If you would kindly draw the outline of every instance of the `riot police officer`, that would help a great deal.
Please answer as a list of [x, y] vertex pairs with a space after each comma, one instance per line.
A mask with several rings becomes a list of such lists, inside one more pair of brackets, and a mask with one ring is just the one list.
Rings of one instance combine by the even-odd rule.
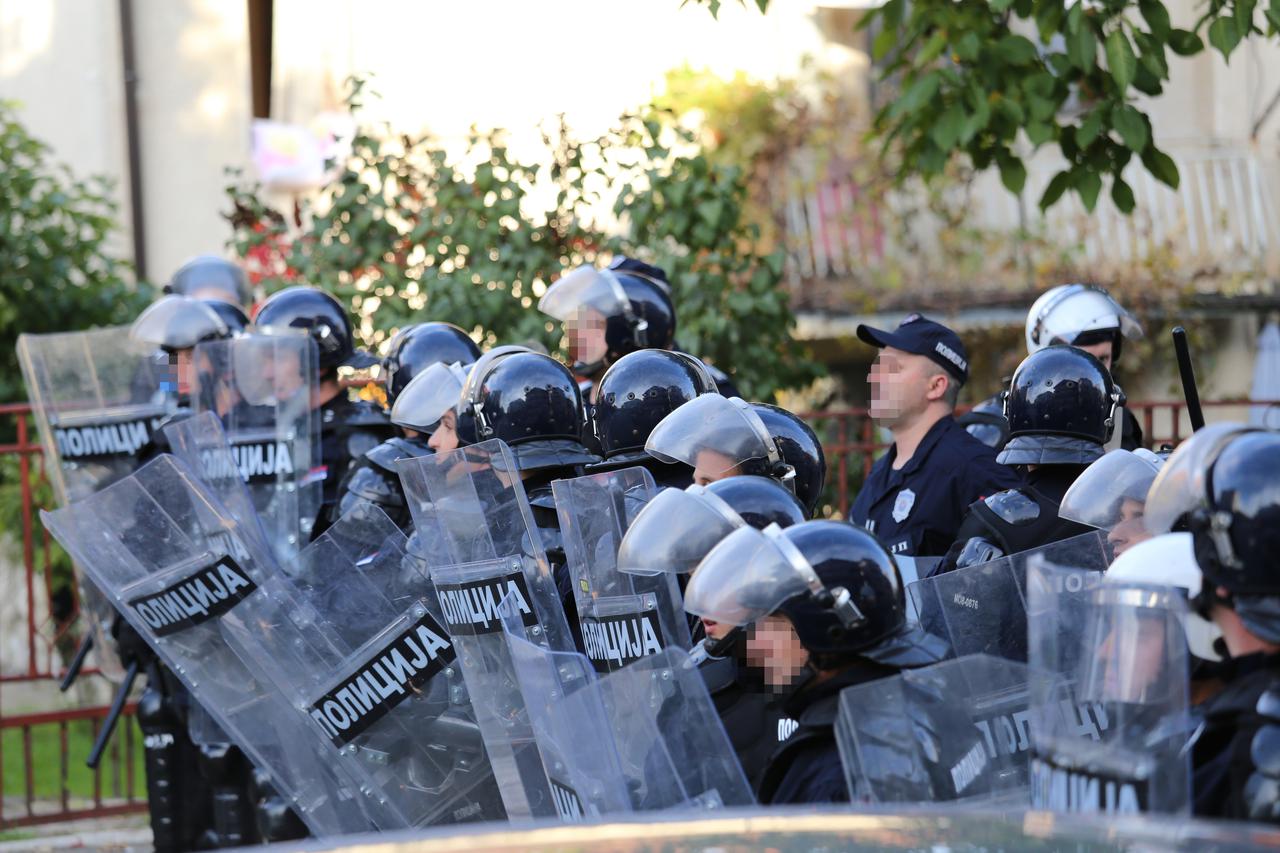
[[185, 262], [173, 275], [164, 288], [165, 294], [177, 294], [199, 299], [208, 299], [226, 302], [244, 309], [253, 303], [253, 292], [245, 272], [235, 263], [214, 255], [200, 255]]
[[1002, 465], [1026, 469], [1024, 485], [997, 493], [972, 503], [940, 571], [973, 565], [1089, 532], [1089, 527], [1059, 515], [1061, 501], [1067, 490], [1086, 467], [1101, 457], [1114, 429], [1117, 410], [1123, 403], [1123, 396], [1102, 363], [1083, 349], [1059, 344], [1040, 350], [1024, 360], [1015, 373], [1005, 400], [1005, 411], [1010, 427], [1010, 438], [997, 458]]
[[662, 350], [642, 350], [626, 354], [606, 370], [596, 389], [597, 401], [591, 416], [591, 430], [604, 461], [591, 467], [592, 472], [637, 465], [648, 469], [658, 485], [682, 488], [692, 483], [692, 469], [681, 463], [664, 463], [645, 453], [645, 444], [656, 425], [678, 407], [700, 395], [718, 393], [715, 381], [701, 361], [687, 354]]
[[206, 299], [199, 300], [204, 304], [217, 313], [228, 327], [233, 336], [244, 334], [250, 323], [249, 317], [240, 306], [221, 299]]
[[295, 286], [275, 293], [264, 302], [254, 319], [256, 326], [303, 329], [315, 340], [319, 353], [320, 389], [313, 406], [321, 411], [321, 460], [324, 470], [322, 507], [312, 532], [313, 538], [328, 528], [339, 493], [339, 488], [351, 463], [391, 436], [391, 426], [385, 414], [373, 403], [353, 398], [338, 380], [337, 369], [341, 367], [366, 368], [378, 363], [374, 356], [355, 347], [353, 326], [345, 310], [334, 297], [315, 287]]
[[[369, 502], [378, 506], [405, 531], [411, 526], [411, 518], [394, 462], [399, 459], [430, 454], [429, 437], [442, 413], [425, 413], [424, 408], [432, 409], [433, 389], [419, 385], [413, 398], [400, 405], [405, 391], [414, 379], [435, 365], [454, 366], [460, 371], [480, 357], [479, 349], [462, 329], [448, 323], [430, 322], [407, 327], [394, 336], [383, 364], [388, 402], [392, 407], [391, 422], [403, 431], [403, 435], [394, 436], [370, 450], [352, 464], [339, 487], [337, 500], [330, 509], [330, 525], [360, 502]], [[450, 372], [446, 368], [438, 381], [450, 385]], [[458, 386], [454, 386], [451, 403], [456, 403]]]
[[919, 557], [942, 555], [954, 539], [966, 507], [975, 500], [1015, 485], [1021, 480], [1013, 470], [997, 464], [993, 449], [965, 432], [953, 416], [959, 392], [968, 377], [967, 353], [958, 335], [941, 324], [912, 313], [892, 332], [859, 325], [858, 337], [881, 350], [870, 372], [872, 417], [891, 431], [895, 442], [886, 454], [876, 461], [850, 509], [849, 520], [872, 531], [889, 545], [891, 553]]
[[1203, 728], [1192, 749], [1194, 810], [1199, 816], [1280, 822], [1280, 764], [1276, 759], [1280, 735], [1280, 583], [1275, 572], [1280, 551], [1280, 434], [1222, 423], [1202, 429], [1174, 452], [1151, 487], [1144, 516], [1152, 533], [1162, 533], [1183, 523], [1189, 526], [1203, 582], [1191, 605], [1219, 628], [1231, 661], [1218, 673], [1227, 681], [1223, 690], [1201, 707]]
[[842, 802], [849, 799], [833, 729], [841, 689], [896, 674], [900, 669], [939, 662], [947, 650], [933, 638], [908, 624], [904, 588], [892, 556], [872, 534], [847, 522], [818, 520], [789, 527], [742, 528], [723, 540], [701, 563], [686, 588], [686, 610], [719, 622], [754, 626], [747, 653], [765, 672], [766, 681], [784, 691], [784, 709], [799, 727], [770, 757], [756, 790], [763, 804]]
[[788, 487], [811, 515], [817, 510], [825, 481], [826, 467], [825, 455], [816, 434], [797, 416], [783, 408], [761, 403], [748, 403], [740, 398], [715, 395], [703, 395], [677, 408], [654, 427], [645, 445], [646, 453], [667, 464], [682, 463], [694, 469], [694, 483], [705, 485], [728, 477], [751, 474], [769, 477]]
[[[1025, 322], [1025, 339], [1028, 356], [1048, 346], [1066, 344], [1083, 349], [1096, 357], [1112, 374], [1119, 363], [1125, 340], [1140, 340], [1143, 336], [1142, 327], [1134, 317], [1100, 287], [1077, 283], [1057, 286], [1044, 293], [1033, 303]], [[1002, 411], [998, 395], [974, 407], [974, 414], [962, 420], [969, 432], [989, 444], [998, 437], [1001, 427], [994, 419]], [[1120, 418], [1122, 426], [1118, 446], [1127, 450], [1135, 450], [1143, 445], [1142, 429], [1133, 414], [1122, 408]], [[1007, 434], [1007, 423], [1003, 430]]]

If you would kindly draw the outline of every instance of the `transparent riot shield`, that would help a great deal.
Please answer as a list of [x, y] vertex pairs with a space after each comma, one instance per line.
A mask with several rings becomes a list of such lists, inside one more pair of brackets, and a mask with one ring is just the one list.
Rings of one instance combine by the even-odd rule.
[[904, 672], [897, 676], [847, 688], [841, 692], [835, 731], [851, 801], [870, 803], [955, 803], [988, 807], [1025, 804], [1029, 753], [1027, 671], [1025, 665], [985, 655], [974, 655]]
[[341, 518], [288, 566], [225, 620], [224, 629], [233, 648], [286, 696], [295, 721], [310, 730], [313, 749], [344, 778], [375, 800], [374, 823], [383, 830], [505, 817], [469, 699], [455, 665], [456, 654], [427, 579], [406, 552], [406, 539], [395, 524], [373, 505], [360, 505]]
[[985, 654], [1016, 661], [1027, 661], [1027, 636], [1026, 571], [1029, 560], [1044, 559], [1059, 565], [1069, 565], [1100, 577], [1108, 563], [1109, 552], [1104, 531], [1093, 531], [1082, 535], [985, 563], [926, 578], [907, 586], [908, 599], [919, 623], [926, 631], [948, 641], [954, 656]]
[[554, 815], [566, 820], [613, 813], [681, 808], [707, 809], [752, 804], [753, 796], [700, 674], [682, 649], [666, 649], [597, 678], [592, 663], [576, 652], [553, 652], [520, 638], [525, 627], [508, 601], [504, 607], [513, 667], [529, 714], [532, 744], [524, 744], [520, 778], [528, 802], [542, 804], [534, 813]]
[[[52, 463], [45, 466], [60, 506], [84, 497], [136, 471], [152, 443], [152, 436], [160, 421], [178, 406], [178, 365], [171, 365], [167, 356], [151, 345], [130, 338], [128, 326], [81, 332], [18, 336], [17, 353], [46, 459]], [[108, 632], [115, 613], [97, 588], [85, 583], [77, 566], [82, 608], [95, 640], [95, 655], [101, 669], [116, 678], [122, 670]]]
[[1029, 573], [1030, 683], [1033, 745], [1031, 800], [1033, 807], [1063, 812], [1122, 814], [1157, 813], [1186, 815], [1190, 809], [1190, 742], [1192, 730], [1188, 708], [1188, 651], [1183, 627], [1186, 607], [1182, 592], [1174, 587], [1116, 583], [1081, 583], [1090, 579], [1077, 569], [1055, 567], [1039, 559]]
[[541, 804], [527, 799], [519, 779], [533, 733], [503, 631], [498, 605], [509, 596], [530, 641], [553, 651], [571, 651], [573, 647], [562, 604], [512, 454], [503, 442], [494, 440], [445, 454], [398, 460], [397, 465], [414, 520], [413, 557], [429, 569], [445, 628], [451, 635], [508, 814], [512, 817], [530, 817]]
[[195, 412], [214, 412], [221, 421], [239, 469], [278, 558], [287, 562], [308, 540], [321, 504], [324, 471], [321, 466], [318, 415], [312, 407], [318, 375], [316, 345], [306, 334], [255, 334], [200, 344], [194, 350], [195, 369], [192, 402]]
[[691, 639], [676, 576], [667, 572], [638, 574], [620, 571], [617, 558], [621, 542], [631, 523], [658, 491], [650, 474], [644, 468], [632, 468], [553, 482], [553, 492], [585, 650], [597, 672], [608, 672], [669, 647], [690, 648]]
[[241, 526], [192, 471], [171, 455], [161, 455], [128, 477], [63, 509], [42, 515], [48, 529], [84, 568], [87, 574], [229, 736], [243, 749], [254, 765], [269, 772], [274, 783], [313, 832], [320, 836], [366, 830], [375, 825], [366, 810], [377, 805], [340, 777], [316, 750], [314, 733], [278, 691], [244, 662], [225, 642], [220, 623], [265, 588], [278, 570], [270, 553], [261, 548], [253, 535], [241, 536]]

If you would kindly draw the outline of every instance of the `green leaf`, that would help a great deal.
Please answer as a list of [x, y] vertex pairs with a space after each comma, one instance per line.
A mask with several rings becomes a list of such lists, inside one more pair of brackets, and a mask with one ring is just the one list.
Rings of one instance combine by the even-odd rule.
[[976, 33], [972, 31], [968, 31], [955, 42], [953, 49], [956, 57], [965, 62], [971, 62], [977, 59], [981, 45], [980, 39]]
[[998, 14], [1002, 14], [1008, 10], [1013, 4], [1014, 0], [990, 0], [989, 4], [992, 11]]
[[1071, 184], [1072, 175], [1070, 171], [1064, 170], [1059, 172], [1051, 179], [1039, 201], [1039, 208], [1043, 211], [1047, 210], [1058, 201]]
[[1018, 65], [1024, 65], [1036, 61], [1038, 54], [1035, 45], [1023, 36], [1015, 35], [1007, 35], [994, 45], [996, 53], [1009, 64]]
[[1102, 109], [1093, 109], [1079, 127], [1076, 136], [1076, 141], [1080, 148], [1088, 148], [1100, 133], [1102, 125]]
[[920, 51], [916, 58], [915, 63], [918, 67], [926, 66], [938, 57], [947, 43], [947, 34], [943, 31], [939, 30], [933, 34], [929, 40]]
[[1038, 32], [1042, 41], [1047, 43], [1060, 29], [1063, 23], [1064, 9], [1062, 0], [1042, 0], [1037, 5], [1035, 16]]
[[1002, 184], [1011, 192], [1017, 194], [1021, 192], [1025, 185], [1027, 175], [1025, 166], [1020, 160], [1010, 154], [1000, 158], [999, 167]]
[[1239, 43], [1241, 39], [1241, 35], [1233, 18], [1225, 17], [1218, 17], [1210, 26], [1208, 31], [1209, 43], [1223, 55], [1224, 60], [1228, 60], [1231, 53]]
[[1025, 114], [1021, 106], [1015, 101], [1007, 97], [999, 96], [995, 101], [995, 111], [1006, 119], [1015, 126], [1021, 126], [1026, 120]]
[[1172, 158], [1158, 149], [1155, 145], [1151, 145], [1142, 153], [1142, 162], [1149, 172], [1160, 181], [1173, 189], [1178, 189], [1180, 181], [1179, 171]]
[[1160, 0], [1139, 0], [1139, 9], [1152, 34], [1162, 41], [1168, 38], [1171, 28], [1170, 16], [1166, 7]]
[[966, 116], [961, 104], [953, 103], [934, 124], [930, 132], [930, 136], [938, 147], [944, 151], [950, 151], [959, 139], [964, 128]]
[[1025, 130], [1028, 139], [1034, 147], [1039, 147], [1052, 139], [1054, 135], [1054, 130], [1053, 126], [1047, 123], [1039, 121], [1033, 121], [1026, 126]]
[[[1097, 39], [1094, 31], [1088, 23], [1084, 21], [1075, 33], [1068, 36], [1067, 41], [1068, 57], [1075, 67], [1087, 72], [1093, 69], [1096, 61]], [[1080, 8], [1080, 3], [1073, 10]]]
[[1121, 29], [1115, 29], [1107, 36], [1105, 45], [1108, 68], [1122, 95], [1133, 81], [1137, 65], [1137, 59], [1129, 40]]
[[1256, 6], [1256, 0], [1235, 0], [1233, 15], [1238, 31], [1242, 37], [1251, 33], [1253, 26], [1253, 17]]
[[1181, 56], [1190, 56], [1198, 53], [1204, 49], [1204, 44], [1200, 37], [1194, 33], [1183, 29], [1173, 29], [1168, 40], [1169, 47], [1177, 54]]
[[1124, 104], [1114, 110], [1112, 116], [1112, 125], [1120, 135], [1126, 146], [1135, 152], [1141, 153], [1146, 147], [1149, 140], [1149, 135], [1146, 122], [1142, 114], [1132, 105]]
[[986, 128], [990, 118], [990, 107], [986, 96], [981, 96], [978, 105], [971, 110], [962, 127], [959, 139], [960, 143], [966, 145], [973, 139], [975, 135]]
[[934, 70], [916, 79], [895, 102], [890, 109], [889, 118], [896, 118], [905, 114], [914, 113], [930, 101], [938, 91], [941, 80], [940, 75]]
[[1075, 188], [1087, 211], [1092, 212], [1095, 208], [1098, 196], [1101, 190], [1101, 178], [1096, 172], [1086, 171], [1081, 173], [1075, 183]]
[[1116, 206], [1122, 213], [1127, 214], [1131, 213], [1135, 206], [1135, 199], [1133, 191], [1125, 181], [1117, 175], [1113, 180], [1111, 192], [1111, 197]]
[[885, 29], [877, 34], [873, 42], [872, 51], [872, 57], [874, 61], [880, 61], [896, 46], [898, 37], [897, 29]]

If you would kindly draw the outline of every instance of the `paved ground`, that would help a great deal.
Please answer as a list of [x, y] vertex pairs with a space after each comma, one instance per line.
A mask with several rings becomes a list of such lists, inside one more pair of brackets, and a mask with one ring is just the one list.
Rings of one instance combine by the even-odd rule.
[[131, 817], [87, 820], [10, 830], [0, 831], [0, 853], [32, 852], [74, 849], [136, 853], [150, 853], [153, 849], [151, 832], [144, 815]]

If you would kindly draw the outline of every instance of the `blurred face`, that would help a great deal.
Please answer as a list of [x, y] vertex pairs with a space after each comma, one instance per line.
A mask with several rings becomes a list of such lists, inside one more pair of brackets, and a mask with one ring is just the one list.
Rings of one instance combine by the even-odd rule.
[[1112, 368], [1114, 345], [1113, 341], [1105, 341], [1100, 343], [1077, 347], [1096, 357], [1107, 369], [1109, 373]]
[[607, 352], [606, 331], [606, 318], [599, 312], [592, 308], [583, 306], [565, 325], [565, 330], [569, 340], [570, 357], [576, 362], [587, 364], [594, 364], [603, 360]]
[[270, 357], [264, 358], [260, 368], [264, 383], [270, 388], [275, 400], [282, 401], [289, 400], [303, 388], [305, 382], [302, 370], [300, 353], [295, 350], [282, 347], [273, 349]]
[[1095, 700], [1138, 703], [1146, 700], [1148, 691], [1162, 675], [1166, 641], [1164, 620], [1138, 617], [1133, 623], [1112, 629], [1098, 648], [1098, 656], [1103, 662], [1104, 669], [1101, 686], [1101, 694], [1090, 696]]
[[763, 671], [766, 684], [776, 688], [783, 688], [793, 683], [803, 670], [810, 654], [801, 644], [792, 625], [784, 616], [770, 616], [760, 620], [749, 630], [746, 655], [749, 664]]
[[445, 413], [436, 429], [428, 439], [428, 446], [438, 454], [444, 454], [456, 449], [459, 445], [456, 428], [456, 415], [454, 411], [450, 410]]
[[1144, 503], [1126, 497], [1122, 502], [1120, 508], [1120, 519], [1110, 532], [1107, 537], [1117, 557], [1136, 544], [1151, 538], [1151, 534], [1146, 529], [1143, 523], [1144, 509]]
[[949, 382], [936, 364], [926, 357], [904, 352], [891, 347], [887, 347], [880, 350], [868, 376], [871, 393], [870, 410], [872, 417], [887, 427], [911, 423], [925, 411], [931, 401], [942, 398]]
[[732, 457], [709, 448], [700, 449], [695, 458], [694, 483], [704, 486], [742, 473], [740, 466], [735, 465]]
[[171, 370], [176, 381], [178, 393], [185, 396], [190, 394], [195, 371], [193, 355], [194, 349], [180, 349], [171, 353], [169, 358]]

